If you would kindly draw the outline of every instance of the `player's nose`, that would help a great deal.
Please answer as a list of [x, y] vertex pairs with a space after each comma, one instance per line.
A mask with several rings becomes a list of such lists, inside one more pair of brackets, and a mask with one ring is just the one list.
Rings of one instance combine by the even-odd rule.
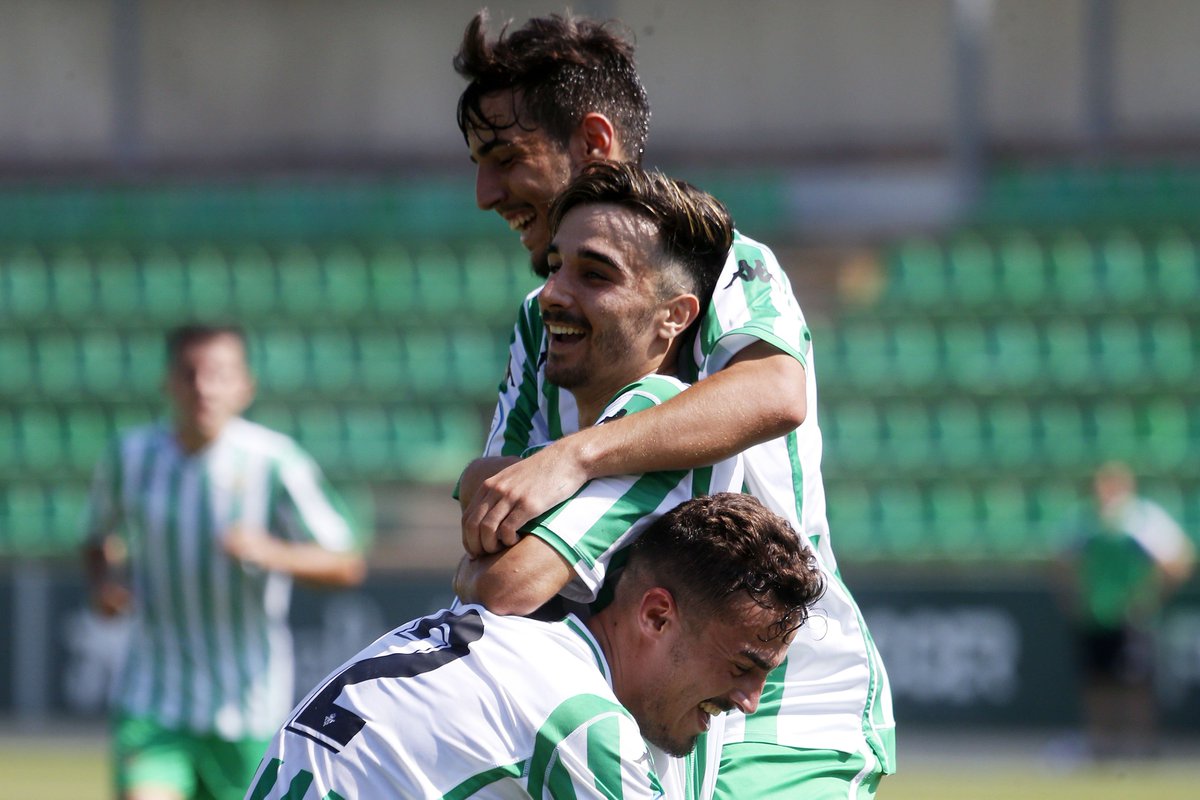
[[476, 198], [477, 206], [482, 210], [490, 210], [497, 206], [505, 197], [503, 184], [496, 170], [489, 165], [484, 164], [477, 167], [476, 180]]

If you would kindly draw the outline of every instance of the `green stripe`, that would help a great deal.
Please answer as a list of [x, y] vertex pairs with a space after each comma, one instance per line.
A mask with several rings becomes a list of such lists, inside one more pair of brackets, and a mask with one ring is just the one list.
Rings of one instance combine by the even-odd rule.
[[578, 624], [572, 618], [568, 617], [564, 621], [571, 630], [575, 631], [588, 647], [591, 651], [594, 659], [601, 672], [607, 676], [608, 672], [607, 662], [591, 636]]
[[265, 765], [258, 781], [249, 795], [245, 800], [264, 800], [278, 780], [278, 773], [283, 763], [281, 759], [273, 758]]
[[[599, 696], [586, 694], [573, 696], [558, 706], [538, 731], [535, 737], [534, 751], [530, 761], [528, 792], [534, 798], [542, 797], [546, 782], [550, 777], [551, 764], [564, 740], [577, 730], [604, 716], [613, 715], [628, 716], [628, 712], [612, 701]], [[619, 741], [610, 741], [608, 745], [609, 758], [620, 760]]]
[[620, 741], [620, 727], [618, 718], [611, 717], [596, 722], [587, 730], [587, 762], [589, 770], [594, 777], [596, 790], [606, 797], [615, 800], [621, 800], [623, 796], [622, 767], [621, 760], [612, 756], [611, 743]]
[[692, 496], [697, 497], [708, 495], [711, 487], [713, 468], [709, 466], [694, 469], [692, 475]]
[[517, 387], [517, 396], [504, 422], [503, 440], [501, 454], [519, 456], [529, 446], [533, 419], [538, 407], [538, 365], [543, 328], [540, 313], [535, 312], [537, 305], [536, 298], [532, 298], [520, 312], [513, 338], [519, 335], [526, 358], [521, 373]]
[[783, 699], [788, 658], [773, 670], [767, 677], [757, 710], [745, 720], [745, 740], [774, 744], [778, 742], [778, 719]]
[[152, 496], [151, 487], [160, 468], [158, 463], [166, 458], [166, 446], [161, 446], [142, 456], [143, 484], [139, 496], [139, 505], [143, 518], [143, 556], [142, 560], [143, 584], [147, 591], [147, 596], [141, 605], [151, 637], [155, 643], [151, 657], [153, 666], [151, 681], [150, 707], [155, 713], [160, 708], [165, 691], [165, 660], [161, 657], [167, 647], [163, 635], [165, 624], [160, 617], [168, 610], [158, 608], [154, 582], [151, 578], [155, 571], [151, 563], [149, 548], [150, 541], [156, 538], [160, 540], [165, 534], [165, 525], [153, 530], [149, 509], [149, 501]]
[[687, 798], [700, 798], [705, 775], [709, 767], [707, 741], [709, 733], [706, 731], [700, 734], [692, 751], [685, 758], [687, 781], [685, 791]]
[[190, 649], [185, 644], [189, 629], [185, 608], [187, 603], [184, 591], [184, 581], [188, 580], [180, 551], [180, 519], [184, 511], [181, 507], [181, 491], [186, 461], [181, 461], [174, 464], [168, 483], [167, 519], [165, 529], [168, 557], [168, 574], [170, 583], [172, 608], [171, 613], [179, 646], [178, 651], [181, 687], [181, 719], [190, 720], [194, 695], [192, 683], [193, 675], [187, 654]]
[[634, 524], [643, 518], [674, 490], [687, 474], [685, 470], [648, 473], [639, 478], [577, 542], [576, 549], [580, 551], [590, 567]]
[[[238, 672], [238, 688], [251, 685], [252, 677], [246, 645], [244, 593], [246, 585], [246, 574], [237, 561], [227, 556], [224, 560], [229, 575], [230, 623], [231, 642]], [[233, 471], [234, 485], [240, 489], [230, 493], [229, 521], [240, 522], [243, 515], [244, 494], [248, 490], [245, 483], [247, 468], [247, 453], [242, 449], [237, 449]], [[243, 724], [249, 721], [243, 718]]]
[[547, 781], [550, 797], [554, 800], [576, 800], [578, 796], [569, 770], [560, 758], [556, 758]]
[[[804, 477], [797, 432], [793, 430], [786, 435], [785, 440], [787, 449], [791, 488], [794, 502], [795, 518], [801, 532], [804, 527], [804, 512], [803, 508], [804, 488]], [[814, 552], [819, 552], [820, 535], [808, 537], [810, 544]]]
[[509, 765], [501, 765], [472, 776], [465, 780], [443, 795], [443, 800], [462, 800], [474, 794], [484, 787], [501, 780], [508, 778], [516, 779], [521, 777], [528, 762], [523, 760]]
[[217, 634], [213, 574], [213, 541], [221, 533], [214, 529], [210, 475], [206, 469], [201, 471], [197, 487], [198, 497], [197, 521], [199, 540], [198, 567], [201, 620], [208, 656], [205, 663], [208, 671], [208, 678], [211, 688], [210, 707], [206, 719], [214, 720], [221, 701], [222, 682], [220, 678], [220, 651]]

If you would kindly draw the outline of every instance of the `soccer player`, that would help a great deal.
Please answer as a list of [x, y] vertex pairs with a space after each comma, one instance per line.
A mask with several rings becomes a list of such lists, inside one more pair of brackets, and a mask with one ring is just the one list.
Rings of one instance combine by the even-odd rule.
[[822, 575], [787, 523], [748, 495], [726, 494], [691, 500], [657, 519], [632, 546], [612, 603], [584, 621], [572, 614], [553, 622], [493, 614], [480, 605], [463, 605], [403, 625], [372, 644], [332, 674], [300, 704], [268, 749], [247, 798], [479, 798], [661, 798], [663, 794], [646, 741], [677, 755], [690, 751], [712, 716], [732, 707], [753, 711], [768, 672], [785, 657], [787, 642], [822, 589]]
[[[810, 335], [785, 274], [769, 248], [736, 233], [711, 300], [705, 303], [691, 346], [679, 354], [677, 373], [695, 385], [647, 410], [588, 427], [571, 394], [546, 380], [551, 341], [536, 291], [527, 299], [516, 324], [508, 369], [483, 461], [472, 464], [462, 478], [470, 499], [463, 516], [464, 547], [475, 556], [511, 548], [531, 520], [574, 495], [588, 480], [695, 468], [744, 451], [747, 488], [790, 522], [817, 556], [830, 588], [820, 607], [821, 623], [805, 627], [794, 639], [787, 661], [768, 681], [768, 698], [754, 715], [729, 720], [718, 797], [866, 797], [875, 794], [881, 775], [895, 770], [894, 720], [885, 670], [857, 606], [838, 574], [825, 514], [815, 376]], [[606, 25], [569, 17], [541, 17], [491, 39], [481, 13], [469, 23], [454, 64], [468, 84], [459, 101], [458, 122], [477, 168], [476, 197], [479, 207], [499, 213], [521, 236], [538, 274], [547, 274], [550, 201], [585, 164], [601, 160], [640, 162], [648, 129], [649, 107], [635, 68], [632, 46]], [[524, 575], [511, 574], [509, 590], [519, 591]], [[583, 327], [575, 336], [585, 344], [592, 333]]]
[[291, 578], [338, 587], [360, 584], [366, 572], [351, 529], [316, 465], [289, 438], [238, 417], [255, 395], [242, 333], [235, 327], [189, 325], [173, 329], [167, 336], [168, 373], [164, 387], [173, 407], [173, 421], [136, 428], [124, 434], [96, 470], [90, 501], [85, 554], [94, 607], [106, 616], [132, 612], [132, 638], [115, 696], [114, 730], [115, 776], [119, 796], [128, 800], [175, 800], [192, 797], [241, 798], [271, 735], [293, 704], [291, 643], [286, 621]]

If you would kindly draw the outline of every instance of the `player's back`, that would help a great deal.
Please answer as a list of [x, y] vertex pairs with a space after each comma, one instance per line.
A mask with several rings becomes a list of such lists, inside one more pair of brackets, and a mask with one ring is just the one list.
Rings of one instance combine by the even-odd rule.
[[336, 671], [300, 704], [267, 752], [248, 798], [398, 797], [411, 798], [516, 798], [599, 797], [603, 786], [633, 798], [658, 796], [647, 750], [634, 721], [617, 701], [610, 688], [605, 660], [587, 629], [574, 617], [553, 623], [493, 615], [478, 606], [465, 606], [420, 619], [389, 632]]

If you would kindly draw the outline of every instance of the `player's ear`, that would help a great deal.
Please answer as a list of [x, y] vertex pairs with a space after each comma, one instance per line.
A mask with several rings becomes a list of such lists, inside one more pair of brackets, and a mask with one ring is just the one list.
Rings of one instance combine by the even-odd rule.
[[607, 116], [596, 111], [585, 115], [573, 134], [568, 145], [573, 164], [581, 165], [595, 161], [620, 159], [621, 155], [616, 138], [614, 126]]
[[651, 639], [658, 639], [678, 625], [679, 609], [671, 592], [663, 587], [656, 586], [645, 590], [642, 595], [638, 611], [638, 622], [643, 635]]
[[700, 314], [699, 299], [691, 293], [679, 295], [666, 302], [663, 308], [665, 312], [663, 319], [661, 332], [665, 339], [673, 339], [682, 334]]

